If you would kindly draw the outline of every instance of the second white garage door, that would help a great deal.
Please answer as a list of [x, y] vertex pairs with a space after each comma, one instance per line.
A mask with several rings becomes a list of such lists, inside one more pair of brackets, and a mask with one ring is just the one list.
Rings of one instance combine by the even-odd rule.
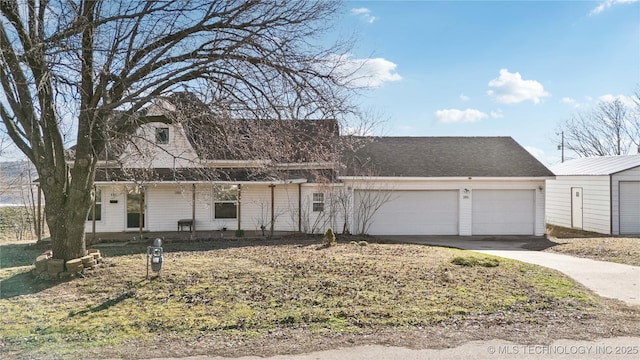
[[372, 235], [458, 235], [458, 190], [453, 191], [395, 191], [382, 193], [366, 191], [355, 191], [355, 197], [356, 215], [359, 204], [366, 203], [367, 196], [388, 196], [389, 200], [383, 204], [370, 221], [370, 226], [366, 232]]
[[621, 181], [619, 184], [619, 196], [620, 200], [619, 204], [620, 230], [620, 234], [640, 234], [640, 182], [636, 181]]
[[535, 213], [535, 190], [474, 190], [472, 196], [472, 235], [534, 235]]

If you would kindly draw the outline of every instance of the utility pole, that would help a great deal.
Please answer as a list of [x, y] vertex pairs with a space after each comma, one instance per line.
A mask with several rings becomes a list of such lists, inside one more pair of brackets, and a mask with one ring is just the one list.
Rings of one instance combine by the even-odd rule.
[[561, 143], [562, 144], [558, 145], [558, 150], [562, 150], [561, 161], [563, 163], [565, 158], [564, 153], [564, 147], [565, 149], [564, 142], [564, 131], [563, 131], [560, 133], [561, 137]]

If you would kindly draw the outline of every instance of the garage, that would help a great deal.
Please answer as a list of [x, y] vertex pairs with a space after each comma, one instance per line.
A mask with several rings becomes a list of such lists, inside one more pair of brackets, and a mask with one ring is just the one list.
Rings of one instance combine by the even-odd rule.
[[622, 181], [619, 183], [620, 225], [620, 234], [640, 234], [640, 181]]
[[535, 190], [474, 190], [472, 198], [472, 235], [533, 235], [535, 228]]
[[359, 207], [364, 209], [371, 208], [376, 199], [387, 199], [373, 215], [372, 219], [368, 222], [370, 226], [366, 232], [372, 235], [458, 235], [458, 190], [446, 191], [434, 190], [432, 191], [355, 191], [354, 201], [357, 217]]

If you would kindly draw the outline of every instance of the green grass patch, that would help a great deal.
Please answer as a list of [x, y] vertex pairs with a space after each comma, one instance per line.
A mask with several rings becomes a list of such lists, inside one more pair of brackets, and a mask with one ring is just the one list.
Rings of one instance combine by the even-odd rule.
[[207, 250], [205, 245], [165, 245], [165, 261], [160, 276], [146, 280], [144, 248], [102, 248], [106, 266], [88, 273], [87, 277], [59, 283], [41, 283], [28, 276], [29, 266], [0, 269], [0, 342], [14, 348], [26, 350], [46, 347], [47, 351], [62, 352], [75, 348], [116, 345], [131, 341], [151, 342], [158, 337], [185, 340], [212, 334], [251, 337], [261, 336], [280, 329], [305, 328], [317, 333], [355, 332], [387, 327], [399, 328], [423, 327], [461, 317], [497, 313], [518, 316], [554, 307], [566, 309], [597, 308], [597, 301], [581, 287], [559, 273], [511, 260], [474, 256], [462, 250], [410, 245], [370, 244], [366, 247], [343, 244], [321, 249], [316, 244], [233, 247]]

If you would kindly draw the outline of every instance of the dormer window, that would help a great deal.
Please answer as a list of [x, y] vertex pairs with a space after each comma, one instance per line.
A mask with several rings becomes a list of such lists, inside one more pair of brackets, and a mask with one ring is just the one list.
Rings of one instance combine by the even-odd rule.
[[156, 143], [159, 144], [168, 144], [169, 142], [169, 128], [167, 127], [158, 127], [160, 128], [156, 128]]

